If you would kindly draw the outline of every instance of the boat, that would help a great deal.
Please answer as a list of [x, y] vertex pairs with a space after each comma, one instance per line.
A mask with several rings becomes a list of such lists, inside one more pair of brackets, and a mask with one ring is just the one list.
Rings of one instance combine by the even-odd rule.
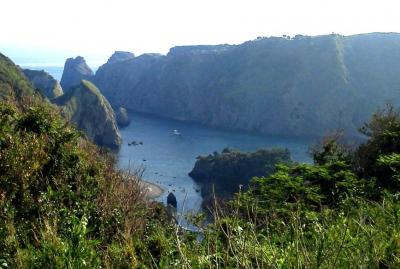
[[173, 134], [178, 136], [182, 134], [177, 130], [175, 128], [173, 131]]

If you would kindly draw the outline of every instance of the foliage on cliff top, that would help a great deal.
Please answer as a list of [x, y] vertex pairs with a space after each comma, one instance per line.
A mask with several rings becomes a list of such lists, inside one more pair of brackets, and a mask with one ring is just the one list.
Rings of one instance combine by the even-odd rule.
[[88, 138], [102, 146], [106, 146], [113, 149], [118, 149], [121, 144], [121, 137], [117, 126], [115, 113], [110, 104], [95, 85], [88, 81], [82, 80], [79, 84], [73, 87], [63, 95], [53, 100], [54, 103], [61, 107], [62, 113], [67, 119], [75, 123], [78, 129], [84, 131]]
[[[148, 219], [154, 210], [159, 210], [158, 216], [162, 216], [162, 209], [157, 209], [158, 205], [150, 205], [144, 198], [137, 182], [130, 177], [126, 177], [116, 169], [113, 155], [97, 147], [86, 140], [55, 111], [50, 106], [44, 105], [31, 106], [22, 112], [16, 106], [0, 103], [0, 249], [0, 260], [12, 268], [43, 268], [49, 266], [56, 268], [97, 268], [105, 265], [107, 257], [115, 258], [110, 252], [116, 250], [123, 251], [134, 238], [140, 242], [146, 230]], [[127, 256], [126, 261], [136, 259], [138, 254], [133, 253], [130, 260]]]
[[[143, 201], [134, 182], [125, 179], [115, 170], [113, 158], [85, 140], [48, 106], [31, 106], [22, 112], [15, 106], [2, 104], [0, 108], [0, 220], [0, 268], [172, 268], [348, 268], [355, 264], [365, 267], [396, 267], [400, 265], [400, 203], [397, 189], [388, 184], [381, 188], [378, 195], [371, 196], [370, 184], [379, 184], [380, 177], [368, 176], [357, 166], [357, 158], [319, 158], [320, 164], [279, 165], [271, 176], [254, 179], [252, 188], [247, 192], [239, 193], [227, 208], [215, 207], [213, 223], [203, 223], [200, 215], [194, 218], [203, 236], [199, 241], [196, 233], [182, 231], [164, 220], [163, 209]], [[394, 182], [399, 178], [398, 151], [385, 150], [383, 154], [377, 155], [375, 164], [393, 168], [390, 175], [382, 175]], [[343, 156], [323, 146], [318, 151], [318, 157], [325, 155]], [[384, 145], [389, 149], [398, 142], [397, 137]], [[364, 147], [381, 136], [372, 135]]]
[[[240, 193], [227, 207], [214, 206], [214, 223], [202, 223], [202, 215], [193, 217], [202, 234], [184, 231], [164, 220], [164, 209], [143, 200], [135, 182], [127, 179], [115, 169], [113, 157], [84, 139], [46, 103], [21, 103], [17, 104], [1, 102], [0, 110], [0, 268], [296, 268], [396, 268], [400, 267], [400, 203], [399, 198], [400, 156], [400, 114], [391, 108], [378, 112], [363, 131], [370, 138], [357, 149], [347, 151], [335, 141], [324, 143], [314, 150], [315, 164], [301, 164], [279, 165], [271, 176], [254, 178], [250, 191]], [[7, 87], [23, 87], [25, 82], [7, 83]]]
[[[188, 174], [203, 186], [203, 195], [208, 196], [212, 195], [212, 186], [214, 185], [215, 195], [223, 197], [230, 197], [239, 190], [239, 185], [246, 189], [249, 182], [252, 177], [270, 175], [274, 170], [276, 164], [290, 162], [290, 152], [286, 149], [260, 149], [254, 152], [243, 152], [236, 150], [226, 148], [220, 153], [216, 152], [207, 156], [199, 156], [192, 171]], [[208, 193], [204, 193], [206, 188]]]
[[141, 253], [146, 253], [144, 259], [150, 258], [147, 253], [148, 246], [143, 242], [132, 248], [131, 241], [144, 242], [143, 237], [154, 213], [161, 219], [164, 211], [156, 204], [151, 204], [144, 198], [137, 182], [138, 176], [128, 177], [118, 171], [115, 165], [115, 156], [105, 150], [100, 149], [84, 138], [84, 136], [68, 123], [52, 105], [34, 94], [33, 88], [19, 68], [0, 54], [0, 90], [4, 97], [0, 104], [0, 268], [95, 268], [104, 267], [108, 264], [134, 264], [141, 259]]
[[30, 82], [25, 79], [25, 77], [19, 67], [16, 66], [12, 61], [2, 54], [0, 52], [0, 101], [8, 100], [11, 101], [18, 101], [24, 99], [33, 98], [35, 92], [31, 86]]
[[28, 78], [35, 88], [43, 95], [50, 99], [50, 100], [60, 96], [63, 94], [62, 88], [61, 87], [57, 80], [55, 79], [48, 73], [43, 70], [38, 70], [24, 69], [23, 71], [24, 75]]

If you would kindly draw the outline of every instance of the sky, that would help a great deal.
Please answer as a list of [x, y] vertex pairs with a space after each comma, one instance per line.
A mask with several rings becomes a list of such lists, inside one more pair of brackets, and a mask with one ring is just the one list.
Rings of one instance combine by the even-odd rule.
[[47, 61], [62, 62], [67, 57], [82, 55], [94, 64], [104, 62], [116, 50], [132, 51], [136, 55], [150, 52], [167, 53], [170, 47], [180, 45], [213, 44], [237, 44], [254, 39], [259, 36], [306, 35], [317, 35], [335, 33], [346, 35], [371, 32], [400, 32], [400, 1], [396, 0], [263, 0], [144, 0], [140, 1], [130, 0], [1, 0], [0, 9], [0, 51], [18, 62], [25, 61]]

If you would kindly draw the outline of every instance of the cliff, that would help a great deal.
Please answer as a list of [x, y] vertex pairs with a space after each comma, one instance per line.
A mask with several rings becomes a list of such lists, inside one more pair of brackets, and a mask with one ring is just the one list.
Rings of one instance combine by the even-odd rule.
[[95, 85], [88, 81], [82, 80], [80, 84], [74, 87], [68, 92], [62, 96], [54, 100], [54, 103], [58, 105], [62, 108], [62, 114], [76, 124], [77, 128], [85, 132], [88, 137], [97, 144], [113, 148], [118, 148], [121, 143], [121, 137], [118, 129], [114, 112], [110, 104], [100, 92]]
[[[135, 96], [138, 94], [142, 94], [142, 91], [137, 88], [138, 84], [144, 77], [149, 75], [150, 70], [153, 65], [159, 62], [164, 56], [157, 54], [145, 54], [138, 57], [125, 61], [105, 64], [99, 67], [94, 78], [94, 83], [100, 87], [102, 92], [110, 102], [117, 107], [122, 106], [129, 109], [133, 109], [134, 105], [131, 101], [136, 98], [142, 102], [150, 98], [147, 96]], [[150, 94], [156, 94], [155, 90], [147, 93]], [[126, 104], [130, 103], [130, 106], [122, 105], [122, 103]], [[130, 89], [135, 91], [131, 93], [128, 93]], [[123, 101], [124, 98], [128, 98], [128, 100]], [[138, 106], [137, 110], [142, 110]]]
[[55, 79], [49, 74], [43, 70], [40, 71], [36, 70], [24, 69], [23, 71], [25, 75], [31, 82], [37, 90], [38, 89], [43, 94], [51, 100], [62, 95], [63, 91], [59, 82]]
[[104, 94], [115, 107], [123, 106], [128, 109], [235, 130], [253, 131], [270, 135], [301, 136], [321, 136], [335, 129], [345, 129], [348, 135], [357, 135], [356, 131], [377, 108], [389, 100], [396, 104], [400, 104], [400, 97], [398, 90], [400, 83], [400, 35], [392, 33], [376, 33], [351, 36], [330, 35], [313, 37], [299, 36], [292, 38], [261, 38], [238, 45], [202, 46], [188, 46], [172, 48], [167, 56], [155, 55], [144, 55], [120, 62], [105, 64], [97, 71], [94, 80]]
[[77, 85], [80, 84], [81, 80], [89, 80], [93, 76], [93, 72], [87, 64], [84, 58], [80, 56], [79, 56], [75, 58], [68, 58], [65, 63], [63, 72], [61, 80], [61, 85], [65, 92], [68, 92], [72, 87]]

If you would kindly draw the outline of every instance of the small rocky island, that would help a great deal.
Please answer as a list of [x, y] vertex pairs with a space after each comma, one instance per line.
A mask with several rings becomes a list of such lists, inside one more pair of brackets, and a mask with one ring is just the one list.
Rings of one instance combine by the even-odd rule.
[[277, 163], [287, 163], [291, 161], [289, 149], [260, 149], [254, 152], [243, 152], [226, 148], [220, 153], [216, 152], [207, 156], [199, 156], [192, 171], [188, 174], [202, 187], [201, 194], [206, 201], [213, 197], [213, 185], [214, 187], [215, 195], [220, 198], [228, 198], [238, 191], [241, 185], [243, 190], [247, 188], [251, 178], [259, 176], [265, 176], [271, 174], [274, 170]]
[[118, 126], [122, 128], [128, 126], [130, 123], [130, 121], [127, 110], [123, 107], [119, 107], [117, 111], [116, 112], [116, 118]]

